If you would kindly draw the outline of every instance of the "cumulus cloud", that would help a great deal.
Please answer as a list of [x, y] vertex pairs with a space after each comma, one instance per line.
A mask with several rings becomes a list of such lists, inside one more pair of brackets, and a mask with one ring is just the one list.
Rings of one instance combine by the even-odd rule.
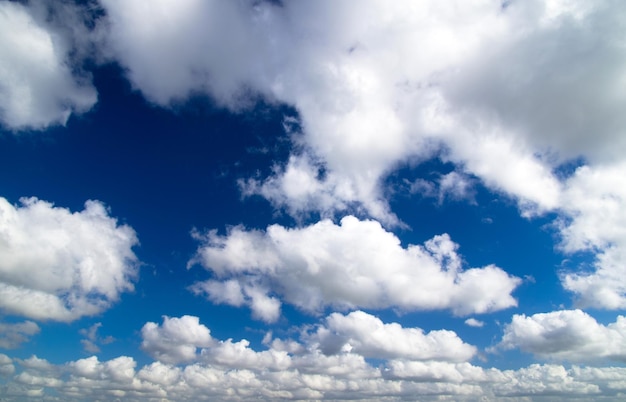
[[[539, 155], [545, 151], [559, 154], [558, 160], [579, 155], [618, 155], [611, 143], [618, 138], [615, 128], [625, 126], [619, 111], [625, 99], [613, 83], [622, 83], [620, 72], [625, 61], [621, 54], [619, 34], [623, 13], [615, 13], [612, 1], [599, 2], [592, 7], [576, 2], [510, 2], [504, 7], [497, 3], [479, 0], [448, 7], [435, 2], [397, 2], [369, 1], [355, 9], [350, 2], [289, 3], [279, 6], [269, 3], [222, 4], [187, 1], [173, 13], [164, 13], [166, 1], [154, 7], [115, 1], [103, 2], [110, 16], [110, 50], [129, 69], [129, 78], [149, 98], [163, 105], [202, 90], [228, 106], [245, 88], [296, 106], [301, 116], [305, 144], [335, 177], [331, 180], [317, 178], [316, 168], [296, 154], [288, 166], [258, 189], [260, 193], [287, 203], [289, 208], [298, 210], [305, 200], [340, 206], [353, 199], [362, 202], [377, 219], [391, 218], [380, 207], [378, 180], [400, 161], [433, 154], [432, 141], [442, 143], [451, 150], [450, 157], [490, 184], [547, 209], [558, 206], [558, 183], [551, 174], [552, 162]], [[311, 188], [320, 188], [332, 199], [309, 197]], [[604, 141], [589, 143], [587, 132], [600, 132]], [[301, 191], [291, 192], [293, 179], [306, 184]], [[574, 68], [570, 60], [592, 53]], [[525, 168], [525, 181], [519, 181], [520, 167]], [[480, 152], [470, 152], [475, 144]]]
[[[616, 396], [626, 391], [623, 379], [626, 372], [623, 367], [586, 367], [536, 364], [516, 370], [503, 370], [475, 366], [464, 360], [473, 357], [476, 348], [464, 343], [451, 331], [432, 331], [427, 334], [416, 328], [404, 328], [394, 323], [384, 323], [376, 317], [360, 311], [344, 315], [335, 313], [328, 316], [315, 328], [303, 328], [300, 341], [276, 339], [266, 341], [267, 350], [255, 350], [246, 339], [237, 341], [212, 339], [208, 329], [194, 316], [175, 318], [164, 317], [162, 326], [148, 322], [142, 331], [145, 346], [159, 360], [139, 368], [134, 358], [122, 356], [101, 362], [96, 356], [56, 365], [35, 356], [22, 360], [0, 354], [0, 374], [10, 377], [3, 383], [3, 395], [12, 398], [43, 398], [52, 394], [71, 400], [148, 400], [161, 399], [186, 400], [206, 398], [224, 400], [328, 399], [337, 400], [349, 398], [402, 400], [419, 396], [421, 400], [436, 400], [443, 397], [458, 400], [498, 400], [504, 397], [546, 397], [564, 401], [571, 397]], [[343, 343], [347, 340], [351, 347], [342, 347], [331, 355], [322, 352], [331, 334]], [[367, 361], [368, 356], [378, 359], [376, 365]], [[186, 361], [187, 365], [172, 365]]]
[[11, 398], [44, 398], [51, 395], [60, 396], [67, 400], [92, 400], [112, 401], [121, 399], [143, 401], [159, 399], [184, 400], [210, 399], [221, 400], [291, 400], [316, 399], [340, 400], [354, 398], [365, 400], [381, 399], [402, 400], [419, 396], [420, 400], [433, 401], [444, 398], [465, 401], [478, 400], [499, 400], [503, 398], [523, 398], [529, 400], [547, 398], [557, 401], [567, 401], [574, 397], [594, 398], [600, 395], [617, 400], [626, 389], [623, 379], [626, 372], [623, 367], [604, 367], [600, 368], [536, 364], [516, 370], [503, 370], [474, 366], [469, 363], [391, 360], [379, 367], [373, 367], [360, 356], [352, 354], [315, 359], [300, 359], [297, 367], [276, 371], [262, 368], [240, 369], [196, 363], [181, 367], [155, 362], [137, 369], [136, 360], [123, 356], [102, 362], [95, 357], [69, 362], [63, 365], [54, 365], [40, 359], [38, 365], [24, 364], [16, 369], [11, 358], [0, 354], [0, 367], [10, 367], [5, 374], [14, 375], [3, 384], [3, 396]]
[[618, 316], [616, 322], [604, 326], [600, 324], [591, 316], [580, 310], [564, 310], [547, 313], [535, 314], [531, 316], [519, 315], [514, 315], [511, 323], [506, 326], [501, 342], [497, 345], [496, 349], [507, 349], [518, 348], [526, 352], [532, 353], [545, 359], [588, 363], [596, 362], [602, 359], [608, 359], [622, 362], [626, 360], [626, 318]]
[[199, 238], [202, 242], [190, 265], [199, 263], [212, 272], [215, 279], [193, 285], [194, 290], [206, 293], [210, 300], [239, 306], [245, 303], [255, 310], [255, 296], [251, 295], [251, 302], [241, 297], [238, 289], [252, 289], [267, 298], [271, 292], [283, 300], [308, 312], [316, 312], [326, 306], [341, 308], [379, 308], [398, 307], [405, 310], [451, 309], [457, 315], [489, 312], [517, 305], [511, 293], [521, 281], [493, 265], [462, 270], [461, 257], [456, 253], [457, 247], [446, 234], [434, 237], [423, 246], [413, 245], [403, 248], [396, 236], [384, 230], [378, 222], [348, 217], [344, 218], [338, 226], [327, 220], [302, 228], [290, 229], [277, 225], [269, 226], [266, 231], [248, 231], [240, 227], [231, 228], [226, 236], [221, 236], [212, 231]]
[[17, 349], [22, 343], [27, 341], [32, 336], [40, 332], [39, 326], [35, 323], [31, 321], [26, 321], [19, 323], [0, 323], [0, 348], [7, 349]]
[[[65, 124], [72, 113], [82, 113], [90, 109], [97, 101], [97, 93], [88, 74], [80, 72], [79, 66], [74, 66], [70, 59], [70, 53], [77, 53], [76, 42], [86, 35], [77, 35], [83, 21], [75, 13], [68, 3], [58, 4], [58, 10], [65, 23], [73, 23], [71, 30], [76, 32], [65, 32], [55, 27], [58, 18], [53, 18], [55, 14], [42, 12], [43, 5], [38, 2], [30, 7], [21, 3], [4, 1], [0, 5], [0, 123], [13, 130], [32, 129], [43, 129], [52, 124]], [[76, 16], [68, 21], [69, 16]]]
[[206, 347], [210, 345], [214, 342], [207, 327], [199, 323], [199, 317], [185, 315], [179, 318], [164, 316], [162, 325], [153, 322], [149, 322], [144, 325], [141, 331], [142, 341], [141, 348], [147, 353], [159, 361], [172, 364], [191, 361], [197, 358], [197, 349], [200, 347]]
[[[610, 308], [624, 307], [624, 291], [617, 279], [625, 242], [609, 233], [620, 227], [617, 223], [600, 235], [597, 225], [588, 233], [580, 229], [600, 218], [607, 203], [616, 205], [615, 211], [626, 210], [622, 194], [616, 194], [623, 185], [626, 121], [622, 112], [626, 102], [622, 29], [626, 16], [618, 1], [551, 0], [498, 2], [477, 0], [444, 5], [437, 1], [409, 2], [365, 1], [357, 7], [347, 1], [288, 2], [280, 5], [272, 2], [215, 2], [187, 1], [171, 12], [167, 1], [132, 3], [110, 0], [102, 2], [108, 13], [107, 52], [127, 68], [129, 80], [151, 101], [167, 106], [201, 92], [209, 95], [220, 104], [238, 110], [252, 94], [296, 107], [301, 133], [292, 133], [296, 145], [287, 163], [275, 167], [271, 176], [240, 181], [244, 195], [260, 194], [297, 218], [312, 211], [331, 218], [334, 213], [365, 213], [389, 226], [401, 223], [385, 201], [382, 179], [404, 162], [415, 163], [436, 156], [455, 165], [455, 174], [441, 179], [439, 199], [472, 196], [464, 177], [474, 176], [488, 186], [517, 200], [523, 214], [530, 217], [549, 211], [558, 212], [566, 251], [589, 250], [599, 254], [595, 273], [564, 275], [563, 286], [578, 296], [583, 305]], [[585, 165], [571, 180], [557, 173], [562, 164], [579, 157]], [[595, 188], [591, 202], [578, 196], [587, 190], [586, 177], [603, 176], [604, 189]]]
[[452, 331], [442, 330], [432, 331], [426, 334], [419, 328], [404, 328], [398, 323], [385, 324], [378, 318], [362, 311], [356, 311], [345, 315], [334, 313], [327, 317], [324, 324], [318, 328], [316, 332], [309, 337], [308, 341], [317, 344], [320, 350], [327, 354], [334, 354], [343, 351], [349, 351], [367, 357], [383, 359], [403, 358], [413, 360], [467, 361], [475, 355], [476, 351], [475, 347], [465, 343]]
[[96, 315], [106, 309], [119, 298], [120, 293], [134, 289], [131, 281], [136, 275], [137, 259], [131, 248], [138, 243], [134, 230], [126, 225], [118, 225], [117, 220], [109, 215], [105, 206], [98, 201], [86, 201], [84, 211], [75, 212], [35, 198], [22, 198], [19, 205], [11, 205], [5, 198], [0, 198], [0, 307], [5, 313], [43, 320], [72, 321], [84, 316]]
[[569, 218], [564, 218], [558, 223], [563, 236], [561, 247], [565, 252], [596, 252], [596, 258], [592, 272], [563, 271], [561, 276], [564, 287], [577, 295], [581, 306], [587, 306], [614, 309], [623, 309], [626, 305], [626, 287], [622, 279], [626, 272], [623, 261], [626, 261], [626, 175], [626, 162], [596, 167], [582, 166], [568, 179], [564, 196], [564, 207], [569, 213]]

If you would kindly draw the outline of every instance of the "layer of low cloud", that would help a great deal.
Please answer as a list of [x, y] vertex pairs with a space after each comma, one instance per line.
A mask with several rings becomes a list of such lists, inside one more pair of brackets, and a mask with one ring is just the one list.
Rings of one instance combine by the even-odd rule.
[[138, 242], [134, 230], [126, 225], [118, 225], [117, 220], [110, 216], [105, 206], [97, 201], [86, 201], [84, 210], [75, 212], [35, 198], [23, 198], [18, 205], [12, 205], [5, 198], [0, 198], [0, 308], [4, 313], [39, 320], [72, 321], [84, 316], [91, 316], [102, 312], [118, 300], [121, 293], [134, 289], [131, 280], [135, 278], [138, 260], [132, 249]]
[[[465, 360], [474, 356], [472, 346], [463, 343], [454, 333], [443, 335], [436, 330], [425, 335], [421, 330], [387, 323], [365, 312], [357, 311], [346, 315], [332, 314], [311, 331], [304, 331], [300, 341], [267, 338], [265, 350], [255, 350], [247, 340], [218, 340], [210, 337], [210, 331], [194, 316], [165, 317], [162, 324], [147, 323], [141, 335], [153, 346], [143, 346], [147, 351], [161, 351], [152, 355], [158, 360], [140, 367], [132, 357], [122, 356], [101, 362], [96, 356], [56, 365], [35, 356], [22, 360], [0, 354], [0, 375], [4, 375], [3, 396], [11, 398], [42, 398], [52, 394], [62, 396], [64, 400], [96, 399], [105, 401], [119, 399], [143, 401], [158, 399], [187, 400], [208, 398], [222, 400], [287, 400], [322, 399], [339, 400], [349, 398], [402, 400], [419, 396], [421, 400], [439, 400], [444, 397], [459, 400], [500, 400], [504, 398], [567, 400], [573, 397], [594, 398], [601, 395], [607, 400], [619, 400], [620, 394], [626, 391], [623, 379], [626, 373], [623, 367], [566, 367], [556, 364], [535, 364], [515, 370], [503, 370], [476, 366]], [[326, 355], [321, 349], [330, 333], [339, 338], [348, 339], [353, 348], [343, 347]], [[172, 356], [184, 356], [185, 364], [173, 365]], [[181, 348], [193, 347], [194, 353], [180, 353]], [[377, 357], [376, 365], [367, 361], [366, 357]]]
[[520, 315], [514, 315], [510, 324], [506, 326], [501, 342], [497, 345], [496, 349], [509, 349], [518, 348], [544, 359], [559, 361], [566, 360], [571, 362], [586, 363], [592, 363], [606, 359], [621, 362], [626, 361], [626, 318], [618, 316], [615, 322], [605, 326], [599, 323], [591, 316], [580, 310], [564, 310], [547, 313], [541, 313], [530, 316]]
[[327, 306], [344, 309], [361, 307], [380, 309], [394, 307], [409, 311], [418, 310], [448, 309], [458, 315], [489, 312], [515, 306], [517, 302], [510, 293], [522, 282], [494, 265], [478, 268], [462, 269], [461, 257], [456, 252], [458, 246], [445, 234], [434, 237], [423, 246], [411, 245], [405, 248], [394, 234], [387, 232], [377, 221], [361, 220], [350, 216], [342, 219], [338, 226], [327, 220], [302, 228], [289, 229], [278, 225], [270, 225], [266, 231], [249, 231], [239, 227], [231, 228], [226, 236], [221, 236], [212, 231], [203, 236], [196, 234], [201, 243], [195, 258], [190, 261], [190, 265], [199, 263], [212, 273], [215, 279], [197, 283], [192, 288], [196, 293], [205, 294], [212, 301], [236, 306], [249, 305], [259, 318], [271, 321], [277, 318], [278, 303], [271, 305], [270, 311], [277, 314], [267, 315], [256, 306], [258, 299], [279, 297], [281, 301], [294, 305], [307, 312], [314, 313]]

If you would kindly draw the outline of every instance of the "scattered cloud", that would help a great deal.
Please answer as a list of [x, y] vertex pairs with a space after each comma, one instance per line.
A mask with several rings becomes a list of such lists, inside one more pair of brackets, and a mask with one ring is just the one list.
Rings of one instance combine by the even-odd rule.
[[521, 315], [514, 315], [510, 324], [505, 327], [504, 334], [501, 341], [495, 348], [503, 350], [517, 348], [545, 359], [552, 360], [586, 363], [592, 363], [606, 359], [622, 362], [626, 361], [626, 319], [622, 316], [618, 316], [616, 321], [606, 326], [600, 324], [591, 316], [580, 310], [562, 310], [546, 313], [535, 314], [531, 316]]
[[[397, 307], [407, 311], [420, 310], [449, 309], [458, 315], [494, 311], [517, 305], [511, 293], [520, 282], [520, 278], [513, 277], [494, 265], [478, 268], [462, 269], [461, 258], [456, 252], [457, 246], [446, 234], [434, 237], [423, 246], [413, 245], [403, 248], [398, 238], [375, 221], [363, 220], [347, 216], [337, 226], [328, 219], [303, 228], [288, 229], [279, 225], [269, 226], [266, 231], [248, 231], [240, 227], [231, 228], [226, 236], [219, 236], [216, 231], [210, 231], [204, 236], [196, 236], [201, 243], [196, 255], [188, 265], [200, 264], [212, 273], [215, 279], [195, 284], [192, 289], [199, 293], [205, 293], [210, 300], [238, 306], [249, 303], [254, 313], [257, 309], [255, 299], [276, 301], [276, 297], [305, 311], [315, 313], [327, 305], [342, 309], [357, 308], [382, 308]], [[269, 302], [272, 315], [277, 307]], [[241, 298], [241, 288], [247, 297]]]
[[90, 353], [99, 353], [100, 349], [99, 345], [105, 345], [111, 343], [115, 340], [112, 336], [108, 336], [103, 338], [98, 334], [98, 330], [103, 325], [99, 322], [92, 325], [92, 326], [87, 329], [82, 329], [78, 332], [86, 338], [81, 340], [81, 344], [83, 345], [84, 350]]
[[133, 286], [130, 281], [136, 274], [137, 259], [131, 248], [138, 243], [134, 230], [126, 225], [118, 225], [116, 219], [109, 216], [106, 207], [98, 201], [86, 201], [84, 211], [74, 212], [35, 198], [22, 198], [18, 206], [13, 206], [5, 198], [0, 198], [0, 309], [6, 313], [39, 320], [72, 321], [84, 316], [94, 315], [103, 311], [119, 298], [120, 292], [132, 290]]
[[404, 328], [398, 323], [385, 324], [378, 318], [362, 311], [357, 311], [344, 315], [334, 312], [326, 318], [324, 324], [308, 337], [307, 342], [313, 342], [324, 354], [335, 354], [343, 351], [347, 351], [361, 355], [367, 358], [389, 359], [400, 358], [411, 360], [435, 360], [459, 362], [470, 360], [476, 353], [476, 348], [463, 342], [453, 331], [439, 330], [430, 332], [426, 334], [419, 328]]
[[199, 317], [185, 315], [179, 318], [164, 316], [162, 325], [153, 322], [149, 322], [144, 325], [141, 331], [142, 340], [141, 348], [147, 353], [154, 358], [165, 363], [173, 364], [195, 360], [197, 356], [197, 349], [200, 347], [206, 347], [214, 342], [207, 327], [199, 323]]
[[626, 307], [626, 285], [622, 279], [626, 272], [623, 262], [626, 258], [626, 175], [626, 162], [598, 167], [581, 166], [568, 180], [564, 194], [564, 207], [568, 212], [569, 218], [563, 218], [559, 223], [563, 238], [561, 245], [563, 250], [570, 253], [581, 252], [597, 253], [593, 272], [568, 271], [560, 273], [564, 288], [574, 293], [578, 297], [580, 306], [613, 309], [622, 309]]
[[0, 322], [0, 349], [15, 349], [21, 346], [21, 344], [29, 340], [30, 337], [40, 332], [40, 328], [35, 322], [29, 321], [25, 321], [20, 323], [4, 323]]

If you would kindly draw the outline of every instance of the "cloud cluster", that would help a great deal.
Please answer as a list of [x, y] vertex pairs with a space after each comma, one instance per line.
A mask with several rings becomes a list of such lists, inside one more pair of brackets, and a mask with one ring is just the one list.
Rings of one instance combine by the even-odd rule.
[[97, 201], [86, 201], [84, 211], [74, 212], [35, 198], [21, 199], [19, 206], [11, 205], [5, 198], [0, 198], [0, 309], [5, 313], [41, 320], [72, 321], [84, 316], [98, 314], [118, 300], [120, 293], [134, 289], [131, 281], [136, 275], [137, 259], [131, 248], [138, 243], [134, 230], [126, 225], [118, 225], [117, 220], [109, 215], [104, 205]]
[[[626, 373], [622, 367], [606, 367], [602, 368], [536, 364], [516, 370], [503, 370], [475, 366], [465, 360], [472, 357], [474, 350], [452, 334], [443, 334], [438, 331], [425, 334], [416, 328], [404, 328], [396, 324], [387, 324], [364, 312], [358, 311], [347, 315], [331, 314], [314, 331], [302, 333], [302, 344], [292, 340], [267, 339], [268, 349], [259, 351], [251, 348], [246, 340], [235, 341], [210, 339], [209, 331], [196, 317], [164, 318], [162, 325], [147, 323], [141, 334], [153, 345], [161, 345], [155, 361], [140, 368], [132, 357], [123, 356], [103, 362], [94, 356], [60, 365], [54, 365], [36, 356], [23, 360], [0, 354], [0, 374], [4, 375], [3, 396], [10, 398], [43, 398], [54, 393], [66, 400], [82, 400], [86, 399], [144, 401], [167, 399], [174, 400], [283, 400], [322, 399], [339, 400], [349, 398], [402, 400], [420, 395], [420, 400], [498, 400], [502, 398], [527, 398], [533, 400], [547, 397], [559, 401], [574, 397], [595, 397], [601, 394], [607, 401], [618, 400], [626, 389], [623, 379]], [[330, 332], [339, 338], [349, 339], [352, 348], [342, 347], [328, 354], [321, 350]], [[209, 343], [199, 353], [185, 354], [189, 364], [177, 365], [166, 362], [186, 347]], [[380, 359], [376, 366], [366, 361], [367, 356]], [[415, 355], [407, 356], [405, 350], [411, 350]]]
[[606, 326], [600, 324], [591, 316], [580, 310], [563, 310], [546, 313], [535, 314], [531, 316], [519, 315], [514, 315], [511, 323], [506, 326], [502, 339], [496, 348], [503, 349], [518, 348], [526, 352], [532, 353], [542, 358], [551, 360], [589, 363], [604, 359], [608, 359], [621, 362], [626, 361], [626, 318], [618, 316], [616, 321]]
[[[207, 93], [220, 104], [238, 110], [252, 94], [292, 105], [298, 110], [301, 133], [293, 133], [296, 146], [286, 165], [276, 165], [272, 176], [241, 181], [244, 195], [260, 194], [295, 217], [315, 210], [325, 217], [356, 210], [391, 225], [400, 223], [384, 198], [381, 180], [401, 163], [439, 157], [456, 165], [459, 173], [442, 178], [439, 199], [472, 195], [464, 176], [475, 176], [491, 189], [504, 192], [517, 201], [527, 217], [551, 210], [562, 214], [559, 228], [568, 252], [591, 250], [599, 254], [595, 273], [563, 275], [564, 287], [580, 296], [582, 304], [616, 309], [626, 303], [617, 260], [625, 254], [623, 236], [610, 234], [620, 227], [621, 214], [599, 238], [594, 231], [582, 231], [582, 226], [602, 218], [608, 201], [618, 215], [626, 203], [617, 189], [623, 188], [626, 122], [621, 111], [626, 104], [621, 31], [626, 15], [616, 1], [514, 1], [503, 3], [479, 0], [443, 5], [436, 1], [392, 3], [370, 0], [356, 8], [348, 1], [319, 1], [312, 5], [304, 3], [241, 2], [231, 3], [187, 1], [174, 12], [164, 12], [168, 2], [130, 4], [113, 0], [102, 2], [108, 14], [107, 52], [127, 68], [130, 81], [151, 101], [167, 106], [198, 93]], [[571, 178], [558, 173], [563, 163], [580, 159], [585, 166]], [[602, 176], [592, 192], [587, 194], [586, 178]], [[270, 307], [263, 314], [275, 315], [275, 303]]]
[[[437, 157], [454, 164], [457, 172], [440, 179], [440, 202], [448, 197], [472, 197], [470, 176], [518, 201], [523, 214], [530, 217], [551, 210], [562, 216], [557, 225], [566, 252], [591, 251], [599, 255], [593, 273], [563, 273], [563, 286], [578, 296], [582, 305], [617, 309], [626, 305], [626, 292], [619, 280], [626, 243], [620, 229], [626, 202], [622, 192], [624, 175], [626, 82], [622, 73], [626, 64], [621, 36], [626, 14], [617, 0], [586, 1], [582, 0], [506, 1], [475, 0], [455, 3], [366, 0], [356, 8], [351, 1], [285, 2], [211, 2], [188, 0], [172, 8], [167, 0], [129, 2], [102, 0], [103, 15], [92, 33], [87, 27], [95, 18], [79, 6], [55, 6], [52, 20], [43, 18], [41, 3], [21, 4], [6, 2], [0, 4], [3, 32], [0, 41], [1, 92], [0, 120], [11, 129], [38, 128], [66, 120], [69, 114], [89, 109], [95, 101], [95, 91], [81, 70], [80, 59], [85, 60], [85, 47], [93, 46], [99, 58], [121, 63], [130, 81], [149, 101], [168, 107], [199, 94], [209, 95], [220, 105], [239, 111], [258, 97], [296, 107], [301, 132], [292, 133], [295, 145], [290, 158], [269, 176], [240, 181], [244, 195], [259, 194], [296, 217], [316, 211], [324, 217], [357, 212], [377, 219], [389, 227], [401, 223], [390, 209], [382, 180], [400, 165]], [[276, 300], [253, 295], [250, 287], [241, 290], [242, 297], [258, 304], [257, 315], [269, 321], [278, 314]], [[560, 170], [574, 159], [582, 165], [572, 177]], [[611, 218], [601, 231], [593, 224]]]
[[141, 345], [142, 349], [159, 361], [172, 364], [194, 360], [196, 356], [197, 347], [206, 347], [212, 344], [213, 340], [210, 334], [210, 330], [199, 322], [199, 318], [192, 316], [183, 316], [179, 318], [172, 318], [165, 316], [161, 326], [153, 322], [149, 322], [144, 325], [141, 331], [143, 340]]
[[215, 302], [239, 306], [246, 304], [261, 318], [271, 321], [277, 317], [280, 304], [271, 305], [273, 314], [258, 313], [256, 298], [274, 299], [271, 294], [279, 295], [283, 300], [308, 312], [316, 312], [327, 306], [343, 309], [360, 307], [378, 309], [396, 307], [407, 310], [449, 309], [459, 315], [494, 311], [517, 305], [511, 293], [520, 284], [520, 279], [509, 275], [498, 267], [491, 265], [480, 268], [462, 269], [461, 258], [456, 252], [457, 246], [446, 234], [434, 237], [423, 246], [413, 245], [404, 248], [397, 237], [383, 228], [378, 222], [347, 216], [337, 226], [328, 219], [306, 227], [290, 229], [277, 225], [270, 225], [266, 231], [248, 231], [240, 227], [231, 228], [226, 236], [219, 236], [215, 230], [199, 237], [202, 243], [190, 264], [200, 263], [217, 278], [195, 284], [191, 289]]

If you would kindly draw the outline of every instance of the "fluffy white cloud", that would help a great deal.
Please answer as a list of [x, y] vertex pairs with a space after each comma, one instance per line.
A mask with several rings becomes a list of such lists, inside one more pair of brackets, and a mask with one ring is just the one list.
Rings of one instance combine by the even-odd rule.
[[[450, 156], [489, 184], [547, 209], [558, 206], [558, 181], [551, 175], [552, 161], [539, 156], [547, 151], [558, 154], [558, 160], [583, 154], [599, 158], [618, 155], [626, 142], [613, 146], [625, 124], [619, 111], [625, 102], [621, 72], [626, 61], [620, 52], [620, 26], [624, 16], [611, 1], [596, 2], [592, 8], [577, 0], [566, 7], [555, 1], [509, 2], [504, 6], [496, 2], [480, 0], [444, 5], [431, 1], [421, 3], [368, 1], [357, 7], [346, 1], [320, 1], [312, 5], [299, 2], [277, 5], [266, 3], [222, 4], [218, 2], [185, 1], [175, 12], [165, 12], [168, 2], [132, 4], [113, 0], [104, 2], [111, 19], [110, 50], [128, 68], [131, 81], [151, 99], [164, 105], [198, 91], [207, 92], [220, 102], [229, 106], [246, 88], [296, 106], [301, 116], [305, 143], [330, 173], [330, 179], [318, 179], [318, 168], [303, 156], [294, 156], [286, 168], [257, 189], [259, 193], [286, 204], [290, 209], [344, 207], [346, 202], [359, 201], [377, 218], [394, 220], [381, 205], [378, 180], [401, 160], [430, 155], [440, 142], [450, 149]], [[589, 140], [588, 132], [600, 133], [602, 141]], [[583, 63], [570, 63], [584, 53]]]
[[20, 323], [4, 323], [0, 322], [0, 348], [7, 349], [14, 349], [20, 346], [24, 342], [28, 340], [30, 336], [32, 336], [40, 332], [39, 326], [35, 323], [31, 321], [25, 321]]
[[149, 322], [144, 325], [141, 331], [143, 340], [141, 346], [143, 350], [156, 359], [162, 362], [172, 364], [194, 360], [197, 356], [197, 347], [208, 347], [214, 342], [207, 327], [199, 323], [199, 318], [186, 315], [179, 318], [164, 316], [162, 325], [153, 322]]
[[43, 398], [53, 395], [60, 396], [65, 400], [93, 400], [112, 401], [117, 400], [148, 401], [160, 399], [179, 400], [195, 400], [209, 398], [213, 400], [295, 400], [310, 399], [339, 400], [354, 398], [365, 400], [405, 400], [409, 398], [430, 401], [449, 399], [464, 401], [478, 400], [493, 401], [509, 398], [513, 400], [545, 400], [565, 401], [574, 398], [603, 398], [609, 401], [618, 401], [626, 388], [623, 378], [626, 372], [622, 367], [565, 367], [558, 365], [534, 365], [516, 370], [502, 370], [478, 367], [471, 364], [429, 361], [421, 362], [393, 360], [380, 367], [373, 367], [358, 355], [350, 354], [308, 359], [300, 358], [297, 367], [276, 371], [261, 368], [237, 369], [198, 363], [181, 367], [155, 362], [136, 370], [137, 363], [130, 357], [123, 356], [107, 361], [99, 361], [95, 356], [56, 366], [40, 359], [38, 366], [25, 364], [16, 370], [10, 357], [0, 354], [0, 367], [13, 367], [3, 374], [14, 375], [3, 384], [3, 396], [12, 399]]
[[255, 310], [255, 298], [250, 289], [266, 296], [270, 292], [280, 296], [282, 300], [309, 312], [315, 312], [328, 305], [340, 308], [379, 308], [398, 307], [405, 310], [432, 309], [450, 309], [457, 315], [488, 312], [517, 305], [511, 293], [521, 281], [492, 265], [481, 268], [461, 269], [461, 257], [456, 253], [457, 245], [445, 234], [429, 240], [424, 246], [411, 245], [404, 249], [396, 236], [386, 231], [376, 221], [362, 221], [350, 216], [344, 218], [339, 226], [327, 220], [299, 229], [290, 229], [277, 225], [269, 226], [266, 231], [247, 231], [240, 227], [231, 228], [226, 236], [220, 236], [213, 230], [201, 239], [202, 243], [190, 265], [199, 263], [212, 272], [217, 279], [197, 284], [192, 288], [198, 292], [206, 292], [210, 300], [239, 306], [248, 302], [240, 297], [237, 289], [242, 287], [251, 298], [251, 308]]
[[[211, 95], [218, 103], [237, 109], [252, 92], [296, 107], [302, 133], [292, 133], [297, 146], [284, 166], [276, 166], [272, 176], [241, 181], [244, 195], [260, 194], [297, 217], [314, 210], [326, 217], [357, 208], [387, 225], [400, 223], [386, 202], [380, 180], [404, 161], [414, 163], [437, 155], [456, 165], [457, 171], [476, 176], [488, 186], [517, 199], [524, 215], [531, 216], [553, 210], [563, 215], [562, 232], [567, 250], [589, 249], [599, 253], [596, 273], [564, 275], [564, 286], [579, 296], [584, 305], [617, 308], [625, 304], [620, 280], [625, 241], [610, 234], [620, 228], [621, 215], [612, 214], [614, 225], [590, 225], [605, 215], [606, 203], [614, 211], [626, 210], [623, 195], [617, 193], [623, 186], [626, 120], [622, 111], [626, 104], [622, 32], [626, 14], [619, 1], [549, 0], [500, 2], [477, 0], [443, 4], [438, 1], [362, 1], [357, 8], [349, 1], [286, 2], [280, 5], [270, 2], [222, 2], [183, 1], [173, 13], [167, 2], [128, 2], [109, 0], [103, 2], [109, 16], [108, 52], [127, 68], [131, 82], [151, 100], [165, 106], [199, 92]], [[467, 184], [456, 175], [441, 179], [439, 198], [467, 195]], [[554, 170], [572, 158], [582, 158], [586, 166], [571, 179], [564, 178]], [[602, 177], [589, 200], [577, 195], [586, 193], [590, 176]]]
[[[44, 15], [20, 3], [4, 1], [0, 3], [0, 123], [13, 130], [28, 129], [41, 129], [52, 124], [65, 124], [71, 114], [84, 112], [90, 109], [97, 101], [97, 93], [91, 82], [90, 77], [76, 72], [70, 62], [70, 52], [77, 52], [72, 47], [71, 41], [78, 41], [80, 36], [66, 38], [62, 31], [53, 29], [51, 13]], [[68, 4], [57, 5], [65, 10], [63, 14], [66, 18], [71, 12]], [[64, 23], [76, 23], [73, 28], [78, 30], [82, 21], [74, 19]], [[33, 8], [37, 8], [40, 4], [36, 2]]]
[[579, 296], [579, 302], [584, 306], [589, 306], [614, 309], [623, 309], [626, 305], [626, 286], [622, 278], [626, 275], [625, 263], [626, 257], [626, 162], [594, 167], [583, 166], [577, 169], [567, 183], [564, 195], [564, 208], [568, 211], [570, 218], [561, 219], [560, 226], [563, 235], [562, 248], [567, 252], [585, 251], [598, 253], [594, 264], [595, 271], [590, 272], [562, 272], [562, 279], [564, 287]]
[[531, 316], [519, 315], [514, 315], [511, 323], [506, 326], [502, 340], [496, 348], [503, 349], [518, 348], [546, 359], [555, 360], [567, 360], [573, 362], [594, 362], [604, 358], [619, 361], [626, 361], [626, 318], [618, 316], [616, 321], [606, 326], [600, 324], [592, 317], [580, 310], [564, 310], [547, 313], [535, 314]]
[[345, 315], [334, 313], [327, 317], [324, 325], [319, 327], [310, 337], [308, 341], [316, 343], [321, 351], [327, 354], [333, 354], [343, 351], [349, 351], [363, 356], [384, 359], [402, 358], [413, 360], [467, 361], [475, 355], [477, 348], [463, 342], [454, 332], [445, 330], [432, 331], [426, 334], [419, 328], [403, 328], [399, 323], [392, 323], [386, 324], [376, 317], [361, 311], [356, 311]]
[[137, 259], [131, 248], [138, 243], [134, 230], [126, 225], [118, 225], [117, 220], [109, 215], [104, 205], [97, 201], [86, 201], [84, 211], [74, 212], [35, 198], [21, 199], [21, 205], [13, 206], [5, 198], [0, 198], [0, 308], [6, 313], [44, 320], [72, 321], [83, 316], [98, 314], [117, 301], [121, 292], [134, 289], [131, 281], [136, 275]]

